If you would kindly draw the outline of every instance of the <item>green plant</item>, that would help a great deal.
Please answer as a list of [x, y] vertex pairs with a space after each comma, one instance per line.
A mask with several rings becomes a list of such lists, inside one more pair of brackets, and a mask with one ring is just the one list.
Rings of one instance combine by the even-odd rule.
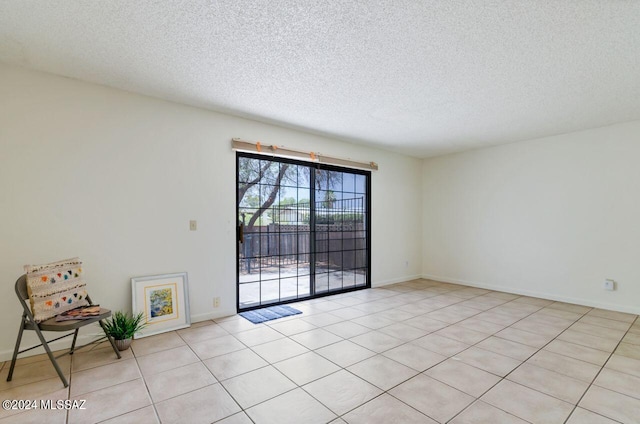
[[144, 315], [142, 312], [134, 316], [117, 310], [111, 318], [105, 321], [105, 332], [117, 340], [122, 340], [132, 338], [134, 334], [144, 328], [146, 324], [144, 321]]

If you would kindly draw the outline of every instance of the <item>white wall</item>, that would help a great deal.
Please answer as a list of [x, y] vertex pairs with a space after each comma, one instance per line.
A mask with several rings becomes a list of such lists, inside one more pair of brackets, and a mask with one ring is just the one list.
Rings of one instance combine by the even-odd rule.
[[[423, 166], [423, 275], [429, 278], [461, 283], [636, 313], [640, 312], [640, 120], [592, 130], [449, 155], [425, 160]], [[618, 282], [618, 291], [606, 292], [601, 286], [606, 277]]]
[[[374, 286], [414, 278], [421, 273], [420, 207], [420, 160], [269, 125], [46, 74], [0, 65], [0, 273], [3, 277], [0, 293], [0, 358], [8, 358], [16, 337], [21, 311], [12, 288], [25, 263], [42, 263], [79, 255], [84, 260], [87, 280], [93, 298], [115, 310], [131, 308], [131, 277], [185, 271], [189, 274], [192, 319], [199, 320], [235, 313], [235, 154], [230, 148], [232, 136], [379, 163], [380, 170], [372, 175], [372, 278]], [[198, 232], [189, 232], [189, 219], [198, 219]], [[212, 308], [212, 298], [221, 296], [221, 308]]]

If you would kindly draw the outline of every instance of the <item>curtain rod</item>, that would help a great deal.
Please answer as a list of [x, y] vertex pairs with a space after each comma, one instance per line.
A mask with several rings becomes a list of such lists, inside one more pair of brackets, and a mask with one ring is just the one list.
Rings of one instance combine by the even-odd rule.
[[260, 142], [251, 142], [243, 140], [239, 138], [232, 138], [232, 149], [234, 150], [280, 156], [292, 157], [313, 162], [370, 170], [378, 171], [378, 164], [374, 162], [363, 162], [328, 156], [315, 152], [309, 152], [287, 148], [288, 147], [273, 145], [265, 145]]

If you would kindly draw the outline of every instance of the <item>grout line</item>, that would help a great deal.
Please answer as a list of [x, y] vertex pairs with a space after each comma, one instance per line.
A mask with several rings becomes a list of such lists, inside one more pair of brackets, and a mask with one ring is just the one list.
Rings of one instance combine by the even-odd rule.
[[[600, 369], [596, 374], [589, 385], [575, 405], [571, 412], [565, 421], [565, 424], [569, 418], [574, 412], [586, 394], [591, 388], [594, 384], [598, 377], [604, 369], [613, 356], [615, 352], [626, 336], [631, 328], [636, 322], [640, 322], [637, 317], [636, 317], [620, 340], [617, 344], [615, 348], [612, 350], [607, 359], [603, 364]], [[619, 393], [625, 395], [621, 393], [613, 390], [615, 393]], [[592, 411], [590, 411], [600, 415], [602, 415]], [[600, 387], [599, 385], [595, 387]]]

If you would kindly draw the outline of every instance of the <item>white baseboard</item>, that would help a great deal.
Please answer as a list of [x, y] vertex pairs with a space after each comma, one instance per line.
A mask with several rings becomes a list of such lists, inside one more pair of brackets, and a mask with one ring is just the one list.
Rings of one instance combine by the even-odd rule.
[[380, 287], [393, 284], [406, 282], [418, 279], [423, 278], [422, 275], [414, 275], [412, 276], [406, 276], [388, 280], [381, 281], [377, 281], [372, 283], [372, 288]]
[[522, 295], [575, 304], [615, 311], [634, 314], [640, 314], [640, 307], [629, 307], [603, 302], [595, 302], [589, 299], [580, 298], [576, 297], [562, 296], [550, 293], [533, 290], [526, 290], [471, 281], [448, 277], [426, 274], [422, 274], [421, 278], [433, 280], [442, 282], [459, 284], [474, 287], [504, 292], [514, 294]]

